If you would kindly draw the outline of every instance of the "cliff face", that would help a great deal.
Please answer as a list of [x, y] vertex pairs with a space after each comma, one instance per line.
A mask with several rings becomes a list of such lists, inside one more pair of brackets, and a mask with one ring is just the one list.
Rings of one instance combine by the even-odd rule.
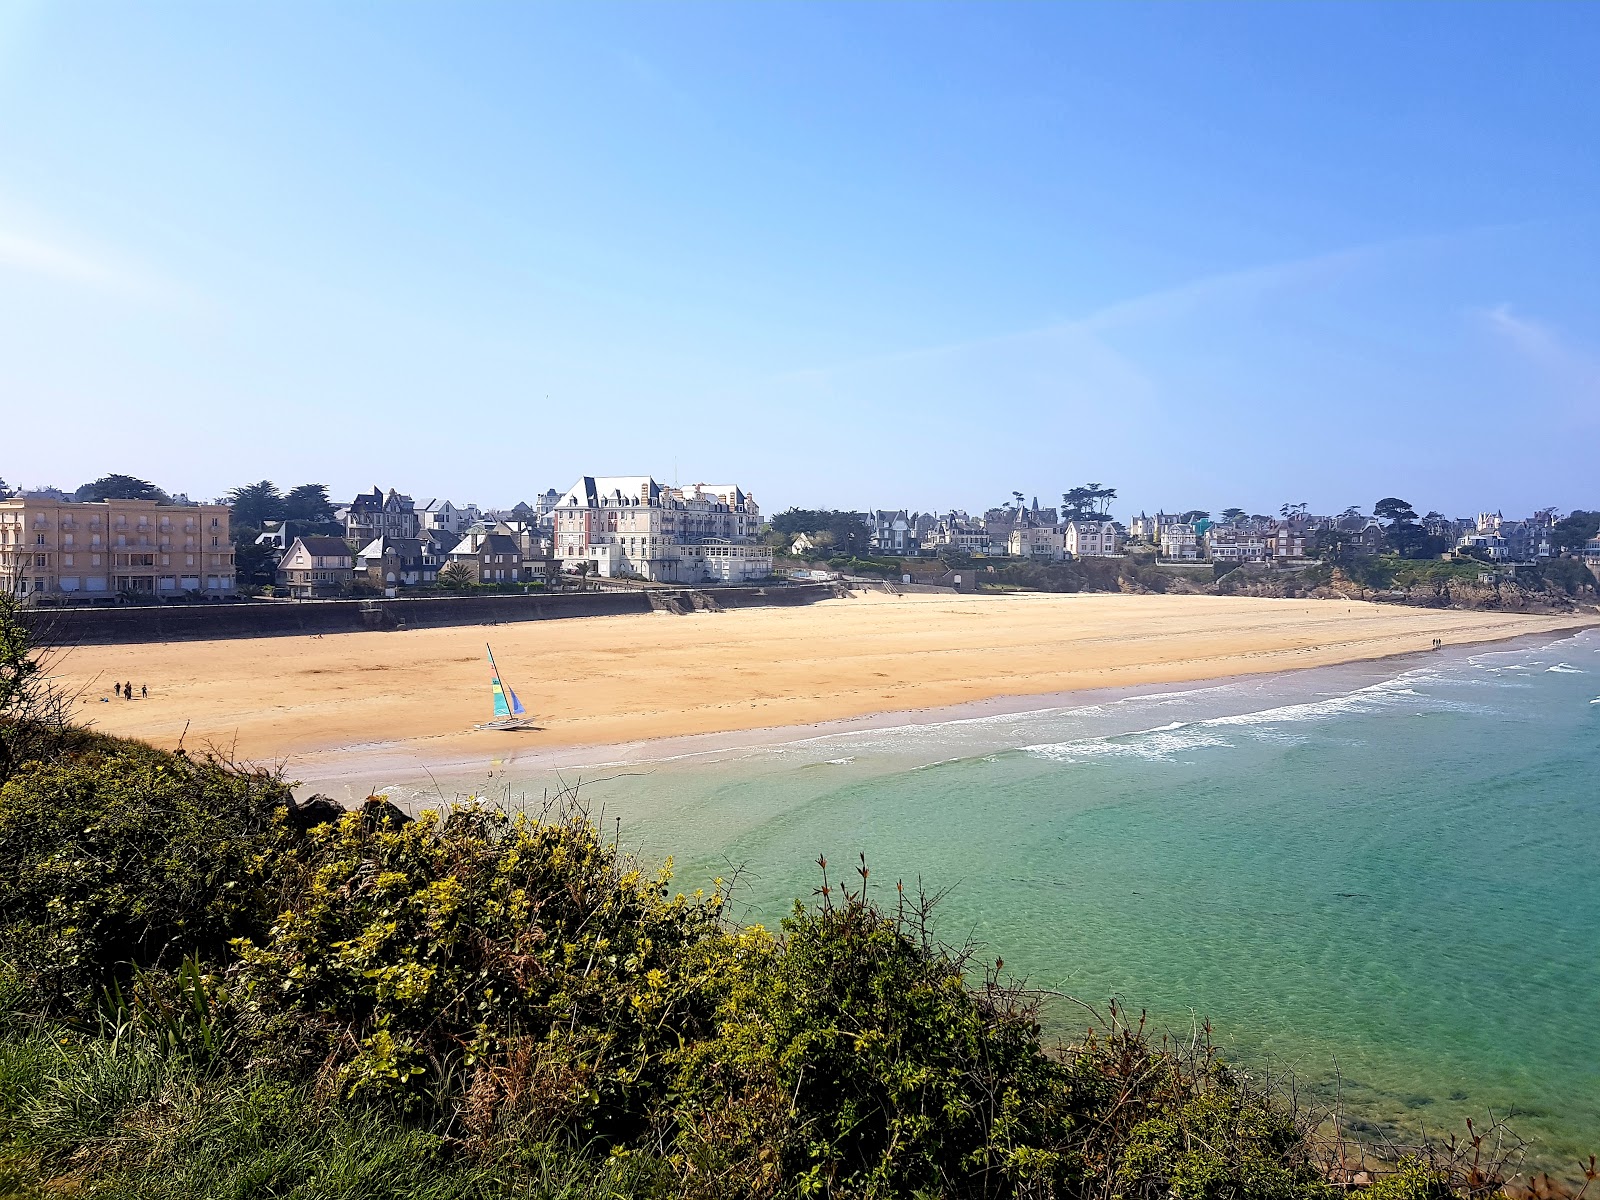
[[1561, 587], [1500, 577], [1487, 582], [1442, 578], [1376, 589], [1335, 570], [1326, 581], [1316, 580], [1310, 571], [1294, 575], [1255, 577], [1237, 580], [1230, 576], [1218, 581], [1215, 590], [1222, 594], [1246, 596], [1346, 599], [1417, 606], [1531, 613], [1566, 613], [1597, 608], [1597, 596], [1594, 587], [1582, 584], [1571, 594]]

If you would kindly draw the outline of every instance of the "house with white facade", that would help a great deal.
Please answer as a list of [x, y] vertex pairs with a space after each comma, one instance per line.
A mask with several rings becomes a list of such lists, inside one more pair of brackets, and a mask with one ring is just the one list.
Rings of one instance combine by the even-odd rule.
[[1118, 527], [1111, 519], [1090, 520], [1070, 520], [1061, 527], [1065, 553], [1072, 558], [1117, 556], [1120, 552]]
[[1161, 526], [1159, 534], [1159, 553], [1162, 558], [1178, 561], [1199, 561], [1202, 557], [1202, 547], [1199, 533], [1193, 523], [1171, 522]]
[[431, 499], [416, 507], [420, 528], [444, 531], [459, 535], [483, 517], [477, 505], [470, 504], [458, 506], [447, 499]]
[[651, 477], [585, 477], [568, 489], [554, 509], [554, 557], [564, 571], [586, 570], [602, 576], [630, 576], [654, 581], [686, 583], [742, 583], [771, 577], [773, 568], [772, 550], [756, 540], [761, 518], [754, 496], [735, 485], [694, 484], [679, 488], [664, 486]]
[[1154, 517], [1146, 515], [1143, 511], [1129, 522], [1128, 535], [1130, 539], [1154, 545], [1159, 542], [1159, 532], [1161, 524], [1161, 514]]

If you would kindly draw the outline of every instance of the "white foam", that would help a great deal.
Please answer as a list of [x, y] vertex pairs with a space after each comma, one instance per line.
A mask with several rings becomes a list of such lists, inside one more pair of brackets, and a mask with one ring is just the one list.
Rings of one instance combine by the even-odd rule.
[[1547, 673], [1560, 673], [1564, 674], [1575, 673], [1586, 673], [1580, 669], [1571, 666], [1568, 664], [1562, 663], [1547, 668]]
[[1228, 748], [1234, 744], [1203, 727], [1203, 723], [1187, 725], [1175, 723], [1170, 725], [1134, 733], [1035, 745], [1021, 748], [1027, 753], [1056, 762], [1075, 763], [1104, 758], [1139, 758], [1158, 761], [1176, 761], [1176, 754], [1211, 747]]

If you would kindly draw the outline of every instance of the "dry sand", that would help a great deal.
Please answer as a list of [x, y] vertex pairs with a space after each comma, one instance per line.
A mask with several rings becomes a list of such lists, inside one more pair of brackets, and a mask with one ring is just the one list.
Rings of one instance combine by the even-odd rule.
[[[78, 648], [53, 664], [60, 682], [81, 692], [77, 712], [100, 729], [172, 746], [187, 732], [187, 746], [218, 745], [252, 761], [279, 760], [342, 747], [396, 743], [456, 755], [519, 748], [606, 745], [670, 736], [798, 725], [836, 719], [1104, 687], [1189, 681], [1369, 659], [1430, 648], [1433, 638], [1455, 645], [1570, 629], [1595, 619], [1416, 609], [1348, 602], [1093, 594], [962, 597], [873, 594], [815, 604], [677, 616], [661, 613], [407, 631]], [[484, 640], [539, 727], [520, 733], [471, 731], [491, 716]], [[127, 702], [111, 696], [117, 680], [150, 685], [151, 697]]]

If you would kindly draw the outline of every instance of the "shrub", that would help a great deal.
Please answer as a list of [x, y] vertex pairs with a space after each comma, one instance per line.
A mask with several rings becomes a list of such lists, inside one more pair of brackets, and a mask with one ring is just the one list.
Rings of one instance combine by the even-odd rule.
[[506, 1121], [613, 1142], [638, 1133], [667, 1070], [668, 1054], [704, 1026], [703, 958], [692, 951], [720, 933], [721, 897], [668, 895], [669, 871], [648, 875], [577, 814], [544, 822], [470, 805], [444, 817], [428, 812], [412, 823], [364, 821], [357, 813], [286, 843], [270, 867], [278, 877], [299, 880], [287, 908], [264, 936], [243, 940], [228, 984], [256, 1055], [298, 1077], [315, 1068], [328, 1089], [410, 1111], [461, 1109], [471, 1130], [485, 1135]]
[[89, 737], [56, 759], [26, 762], [0, 788], [0, 958], [12, 965], [26, 992], [25, 1003], [46, 1012], [85, 1014], [109, 984], [130, 978], [133, 968], [174, 968], [188, 954], [214, 964], [227, 956], [229, 940], [259, 931], [269, 913], [258, 858], [272, 842], [277, 815], [286, 810], [287, 788], [271, 775], [233, 769], [212, 759], [196, 761], [136, 743]]
[[685, 1050], [678, 1085], [682, 1125], [674, 1160], [687, 1176], [710, 1181], [705, 1194], [835, 1196], [1003, 1196], [1029, 1184], [1060, 1185], [1074, 1174], [1067, 1069], [1042, 1051], [1034, 1001], [987, 976], [982, 986], [968, 989], [965, 956], [932, 944], [927, 934], [926, 903], [888, 915], [856, 895], [809, 910], [797, 904], [779, 939], [753, 929], [736, 940], [730, 966], [721, 977], [714, 1036]]

